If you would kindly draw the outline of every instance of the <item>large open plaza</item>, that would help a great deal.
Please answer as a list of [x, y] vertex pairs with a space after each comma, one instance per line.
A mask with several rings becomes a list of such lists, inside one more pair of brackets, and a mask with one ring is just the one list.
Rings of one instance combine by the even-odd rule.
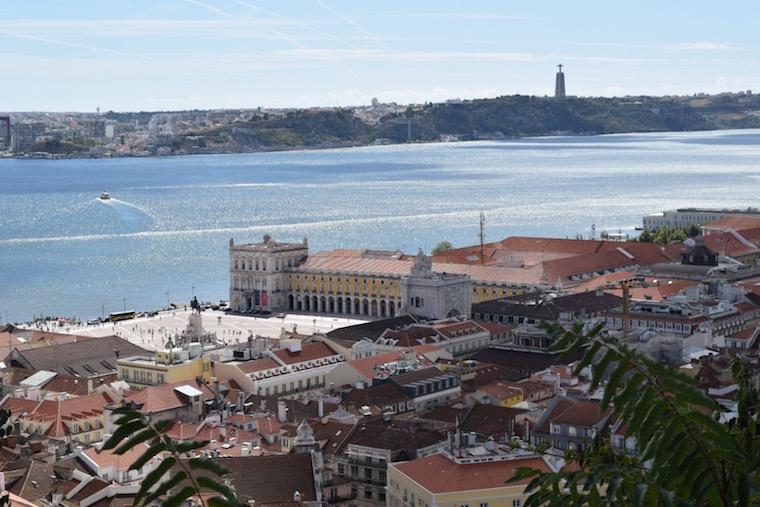
[[[328, 332], [334, 329], [364, 322], [360, 320], [312, 315], [294, 314], [286, 314], [282, 317], [274, 316], [246, 316], [226, 313], [221, 311], [206, 310], [202, 312], [203, 326], [206, 331], [215, 333], [221, 342], [231, 344], [244, 340], [251, 335], [278, 337], [283, 327], [291, 332], [294, 328], [305, 335], [317, 332]], [[186, 328], [191, 310], [162, 311], [157, 316], [132, 319], [118, 322], [93, 325], [61, 327], [57, 331], [89, 336], [99, 336], [116, 335], [147, 349], [154, 350], [164, 347], [168, 338], [181, 333]]]

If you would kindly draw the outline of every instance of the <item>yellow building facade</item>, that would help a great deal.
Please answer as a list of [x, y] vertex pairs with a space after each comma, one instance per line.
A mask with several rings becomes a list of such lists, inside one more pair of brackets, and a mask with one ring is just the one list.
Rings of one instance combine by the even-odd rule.
[[402, 306], [401, 295], [401, 276], [396, 276], [365, 273], [319, 272], [295, 271], [287, 274], [287, 305], [289, 310], [311, 312], [360, 315], [376, 317], [392, 317], [398, 314]]
[[209, 382], [211, 377], [211, 359], [206, 355], [191, 359], [177, 359], [176, 353], [168, 351], [157, 351], [155, 358], [140, 356], [129, 357], [117, 360], [118, 374], [118, 379], [132, 384], [151, 385], [159, 385], [165, 383], [175, 383], [193, 380], [197, 377], [201, 377], [205, 382]]

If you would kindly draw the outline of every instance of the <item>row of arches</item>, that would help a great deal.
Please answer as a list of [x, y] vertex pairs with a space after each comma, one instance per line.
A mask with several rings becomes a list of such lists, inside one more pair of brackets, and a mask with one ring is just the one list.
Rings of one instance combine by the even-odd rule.
[[358, 315], [370, 317], [388, 318], [396, 316], [401, 307], [401, 302], [393, 299], [386, 299], [344, 296], [332, 296], [305, 294], [301, 295], [289, 294], [287, 300], [288, 310], [298, 312], [308, 312], [347, 315]]

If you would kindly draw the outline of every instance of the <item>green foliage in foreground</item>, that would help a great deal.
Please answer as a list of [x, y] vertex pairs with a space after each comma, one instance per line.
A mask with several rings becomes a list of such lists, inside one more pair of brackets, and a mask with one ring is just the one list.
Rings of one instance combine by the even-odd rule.
[[[5, 437], [7, 425], [11, 415], [11, 412], [7, 410], [0, 410], [0, 439]], [[0, 494], [0, 507], [10, 505], [10, 497], [8, 491], [2, 491]]]
[[733, 363], [733, 376], [739, 387], [737, 398], [739, 416], [726, 425], [718, 420], [723, 408], [696, 387], [690, 378], [635, 351], [602, 332], [601, 325], [584, 334], [581, 324], [568, 331], [556, 326], [549, 329], [560, 336], [554, 347], [563, 357], [585, 349], [585, 354], [575, 367], [576, 374], [588, 366], [592, 371], [592, 387], [596, 388], [606, 379], [602, 407], [614, 407], [614, 413], [627, 425], [627, 436], [636, 438], [641, 455], [635, 458], [613, 450], [598, 436], [588, 452], [567, 456], [572, 465], [559, 473], [543, 473], [530, 469], [520, 469], [512, 480], [532, 478], [527, 488], [530, 495], [525, 507], [544, 506], [595, 506], [599, 505], [632, 506], [739, 506], [760, 505], [760, 443], [758, 417], [758, 392], [739, 360]]
[[451, 250], [453, 247], [452, 243], [446, 240], [441, 240], [432, 250], [432, 255], [435, 255], [447, 250]]
[[638, 242], [656, 243], [660, 245], [666, 245], [675, 241], [683, 241], [689, 238], [699, 236], [701, 233], [700, 226], [693, 224], [686, 228], [671, 228], [663, 226], [654, 231], [645, 228], [638, 237]]
[[211, 507], [237, 507], [241, 505], [237, 500], [234, 491], [220, 479], [229, 472], [216, 460], [205, 457], [192, 457], [186, 460], [186, 456], [207, 445], [208, 441], [175, 441], [165, 433], [174, 421], [165, 420], [153, 423], [144, 415], [133, 408], [125, 407], [113, 411], [120, 416], [115, 422], [117, 429], [102, 447], [121, 455], [140, 445], [148, 444], [141, 456], [130, 466], [129, 470], [139, 470], [154, 458], [164, 452], [166, 456], [155, 469], [146, 475], [134, 500], [134, 505], [150, 505], [159, 501], [162, 506], [175, 507], [192, 498], [201, 505]]

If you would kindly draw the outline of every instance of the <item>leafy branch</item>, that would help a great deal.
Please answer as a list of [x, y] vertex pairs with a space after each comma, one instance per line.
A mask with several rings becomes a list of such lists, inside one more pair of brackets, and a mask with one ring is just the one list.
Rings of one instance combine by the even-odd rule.
[[[146, 449], [136, 461], [130, 466], [128, 470], [140, 470], [154, 458], [164, 456], [156, 468], [145, 476], [135, 497], [134, 505], [148, 505], [160, 499], [163, 506], [177, 507], [189, 499], [195, 499], [200, 505], [210, 507], [237, 507], [241, 505], [232, 489], [220, 479], [229, 472], [215, 460], [207, 457], [199, 457], [192, 454], [207, 445], [208, 441], [177, 441], [165, 433], [172, 426], [172, 421], [165, 420], [152, 423], [148, 417], [131, 407], [122, 407], [113, 412], [120, 417], [115, 422], [117, 428], [109, 439], [103, 444], [103, 450], [113, 450], [114, 454], [122, 455], [141, 445], [147, 444]], [[202, 476], [197, 472], [204, 472]]]
[[582, 351], [584, 356], [574, 365], [576, 375], [586, 368], [591, 369], [591, 390], [605, 384], [600, 408], [614, 407], [613, 415], [623, 424], [626, 437], [634, 438], [640, 453], [638, 457], [629, 457], [608, 448], [608, 443], [597, 435], [589, 451], [569, 457], [574, 469], [543, 474], [535, 470], [521, 468], [512, 480], [531, 480], [526, 488], [530, 496], [525, 506], [552, 505], [644, 505], [648, 506], [697, 505], [753, 505], [759, 496], [760, 444], [757, 419], [758, 393], [740, 361], [733, 362], [734, 377], [739, 385], [739, 418], [725, 425], [719, 419], [726, 410], [695, 386], [692, 379], [640, 353], [603, 332], [601, 324], [585, 333], [581, 323], [568, 330], [556, 325], [546, 327], [557, 339], [552, 349], [560, 353], [560, 359]]

